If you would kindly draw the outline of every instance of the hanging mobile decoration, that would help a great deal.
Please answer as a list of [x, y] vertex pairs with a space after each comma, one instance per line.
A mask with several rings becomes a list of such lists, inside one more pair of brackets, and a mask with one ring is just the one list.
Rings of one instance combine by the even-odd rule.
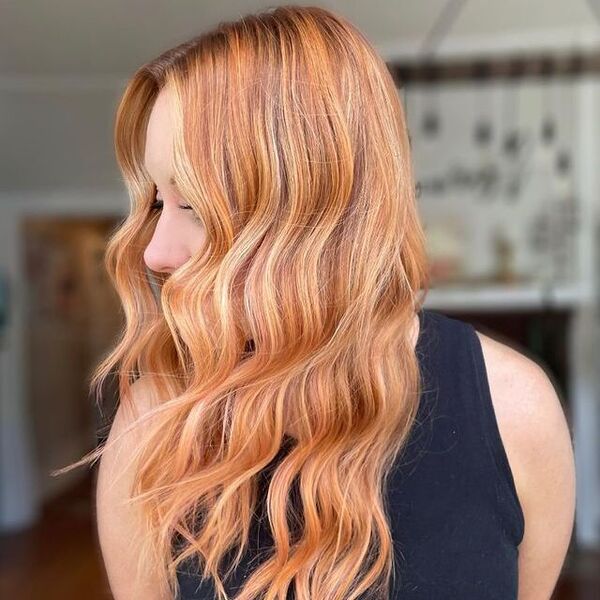
[[[479, 114], [476, 120], [473, 134], [474, 138], [475, 144], [481, 147], [489, 147], [492, 140], [492, 127], [491, 110], [489, 99], [484, 90], [480, 90]], [[485, 63], [479, 63], [474, 66], [473, 80], [478, 82], [482, 88], [491, 74], [491, 68]]]
[[540, 73], [541, 73], [543, 80], [546, 84], [547, 90], [544, 95], [545, 101], [544, 115], [542, 120], [541, 129], [541, 139], [543, 143], [550, 146], [555, 142], [557, 135], [557, 127], [554, 102], [555, 102], [556, 91], [555, 87], [554, 66], [552, 59], [547, 58], [542, 61]]
[[494, 155], [492, 145], [493, 139], [492, 116], [493, 108], [491, 100], [492, 87], [489, 79], [492, 73], [491, 68], [488, 63], [483, 62], [474, 65], [472, 78], [480, 87], [474, 94], [475, 100], [478, 105], [477, 114], [473, 131], [473, 140], [478, 149], [476, 154], [478, 165], [476, 176], [476, 181], [479, 194], [475, 195], [476, 200], [490, 202], [497, 196], [498, 186], [500, 175], [496, 159]]
[[[421, 62], [425, 71], [425, 80], [429, 82], [430, 86], [428, 97], [428, 105], [423, 111], [423, 117], [420, 124], [423, 135], [430, 140], [438, 137], [441, 129], [440, 115], [438, 103], [439, 99], [437, 90], [432, 91], [437, 82], [437, 73], [434, 64], [435, 54], [440, 44], [456, 19], [467, 0], [447, 0], [424, 38], [419, 51]], [[431, 181], [431, 191], [437, 194], [443, 193], [445, 186], [443, 178], [438, 177]]]
[[514, 203], [519, 197], [521, 189], [522, 169], [522, 160], [521, 151], [525, 141], [525, 135], [520, 131], [518, 122], [521, 81], [525, 71], [524, 65], [519, 61], [514, 61], [508, 71], [508, 77], [505, 88], [503, 118], [506, 130], [503, 139], [502, 148], [508, 161], [507, 168], [506, 200]]
[[565, 150], [558, 152], [556, 160], [557, 179], [557, 193], [555, 205], [556, 223], [555, 235], [556, 235], [554, 251], [555, 279], [562, 281], [576, 278], [574, 271], [576, 264], [576, 249], [575, 245], [579, 223], [579, 212], [572, 174], [572, 168], [570, 154]]
[[[433, 61], [434, 55], [443, 39], [455, 21], [467, 0], [447, 0], [424, 39], [419, 51], [425, 71], [426, 77], [433, 87], [436, 82], [436, 71]], [[424, 111], [424, 115], [421, 126], [425, 135], [429, 137], [434, 137], [439, 134], [441, 125], [440, 123], [439, 108], [437, 104], [437, 93], [430, 96], [432, 102], [430, 107]]]
[[424, 102], [425, 106], [421, 122], [421, 127], [424, 137], [431, 139], [435, 138], [439, 135], [440, 131], [439, 93], [436, 88], [436, 70], [434, 65], [427, 65], [423, 67], [427, 89], [427, 91], [424, 95]]
[[553, 285], [558, 273], [562, 268], [557, 263], [557, 244], [563, 243], [557, 239], [559, 232], [557, 209], [558, 177], [556, 154], [556, 143], [558, 135], [554, 102], [554, 84], [556, 66], [554, 60], [547, 58], [541, 62], [539, 72], [542, 77], [540, 113], [542, 117], [537, 130], [535, 151], [532, 158], [532, 165], [530, 177], [531, 185], [528, 189], [529, 195], [538, 207], [535, 215], [530, 224], [530, 231], [528, 238], [531, 250], [535, 253], [536, 265], [534, 271], [536, 279], [545, 285]]
[[[572, 149], [568, 147], [566, 139], [556, 140], [557, 149], [554, 163], [556, 188], [555, 200], [553, 210], [556, 222], [553, 243], [553, 262], [555, 266], [555, 279], [564, 282], [569, 280], [575, 281], [579, 275], [576, 271], [578, 263], [576, 242], [580, 225], [579, 203], [573, 170], [573, 154]], [[561, 122], [572, 122], [575, 117], [572, 103], [563, 97], [565, 87], [559, 87], [557, 81], [553, 84], [554, 92], [553, 96], [555, 121], [559, 121], [556, 114], [560, 115]], [[572, 72], [576, 76], [580, 71], [582, 62], [580, 54], [574, 49], [571, 61]]]

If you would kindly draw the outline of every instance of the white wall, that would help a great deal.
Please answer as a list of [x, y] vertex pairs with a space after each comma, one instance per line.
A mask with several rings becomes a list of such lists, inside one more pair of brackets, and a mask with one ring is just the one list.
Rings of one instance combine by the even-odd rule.
[[0, 532], [22, 528], [34, 522], [39, 513], [41, 497], [38, 469], [34, 459], [32, 421], [26, 394], [25, 367], [25, 349], [27, 298], [25, 287], [22, 240], [19, 234], [22, 219], [27, 215], [82, 216], [111, 216], [122, 217], [128, 210], [129, 201], [123, 191], [118, 189], [108, 190], [81, 189], [38, 193], [0, 193], [0, 204], [2, 211], [0, 222], [0, 271], [8, 274], [10, 290], [9, 322], [3, 336], [0, 366]]

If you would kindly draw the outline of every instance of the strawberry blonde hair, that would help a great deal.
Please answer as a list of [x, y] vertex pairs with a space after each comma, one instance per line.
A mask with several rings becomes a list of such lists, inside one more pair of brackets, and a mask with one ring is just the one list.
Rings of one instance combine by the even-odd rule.
[[[105, 264], [122, 304], [126, 321], [117, 344], [95, 369], [91, 384], [98, 400], [106, 377], [116, 375], [121, 405], [134, 413], [141, 440], [134, 455], [135, 478], [130, 501], [138, 503], [147, 533], [140, 561], [143, 569], [160, 573], [166, 594], [176, 595], [178, 566], [194, 557], [201, 560], [203, 576], [212, 578], [221, 598], [226, 598], [222, 560], [233, 548], [237, 552], [229, 569], [235, 569], [247, 546], [251, 520], [257, 505], [259, 476], [286, 442], [285, 417], [293, 413], [298, 434], [271, 477], [265, 498], [274, 551], [251, 573], [236, 599], [283, 599], [292, 586], [298, 600], [351, 600], [361, 596], [387, 598], [393, 562], [393, 544], [385, 500], [386, 479], [405, 444], [417, 411], [421, 388], [418, 363], [410, 333], [415, 314], [421, 307], [429, 284], [424, 235], [417, 213], [410, 150], [403, 108], [390, 71], [362, 33], [342, 17], [318, 7], [282, 6], [226, 23], [165, 52], [134, 72], [118, 106], [114, 133], [117, 159], [130, 197], [130, 213], [108, 242]], [[193, 206], [206, 231], [206, 245], [170, 275], [146, 272], [142, 255], [157, 221], [149, 209], [156, 190], [143, 164], [146, 125], [155, 98], [165, 86], [172, 92], [175, 129], [173, 169], [182, 196]], [[136, 413], [129, 386], [146, 375], [154, 400], [149, 412]], [[65, 470], [97, 460], [107, 446], [103, 444]], [[298, 485], [298, 513], [290, 503], [291, 485]], [[246, 352], [244, 331], [250, 331], [255, 351]]]

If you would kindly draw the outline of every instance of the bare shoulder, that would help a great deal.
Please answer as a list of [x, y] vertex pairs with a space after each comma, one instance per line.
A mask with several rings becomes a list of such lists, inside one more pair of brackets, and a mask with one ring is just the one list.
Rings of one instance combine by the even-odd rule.
[[484, 357], [492, 401], [500, 432], [513, 474], [525, 521], [524, 537], [519, 547], [519, 600], [538, 600], [550, 598], [563, 566], [573, 530], [575, 507], [575, 463], [571, 433], [563, 402], [549, 372], [532, 357], [510, 345], [477, 331]]
[[118, 425], [123, 426], [128, 422], [133, 419], [134, 415], [130, 409], [135, 410], [135, 416], [141, 416], [147, 413], [155, 405], [154, 396], [154, 387], [152, 383], [152, 377], [149, 375], [144, 375], [133, 382], [130, 387], [130, 403], [121, 403], [117, 412], [120, 421]]

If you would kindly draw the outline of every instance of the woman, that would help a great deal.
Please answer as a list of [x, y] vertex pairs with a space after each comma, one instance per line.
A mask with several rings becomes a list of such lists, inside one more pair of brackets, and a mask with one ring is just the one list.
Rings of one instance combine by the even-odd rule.
[[117, 157], [131, 198], [131, 212], [109, 243], [106, 262], [123, 305], [127, 323], [118, 345], [96, 370], [93, 384], [98, 394], [109, 373], [118, 372], [120, 403], [106, 442], [77, 464], [101, 458], [97, 487], [98, 537], [115, 599], [277, 598], [528, 599], [550, 598], [565, 557], [574, 519], [574, 463], [568, 426], [552, 383], [535, 361], [476, 331], [470, 324], [422, 308], [428, 284], [423, 230], [418, 218], [406, 123], [395, 85], [386, 66], [362, 34], [344, 19], [320, 8], [287, 6], [240, 18], [168, 51], [134, 73], [118, 109], [115, 131]]

